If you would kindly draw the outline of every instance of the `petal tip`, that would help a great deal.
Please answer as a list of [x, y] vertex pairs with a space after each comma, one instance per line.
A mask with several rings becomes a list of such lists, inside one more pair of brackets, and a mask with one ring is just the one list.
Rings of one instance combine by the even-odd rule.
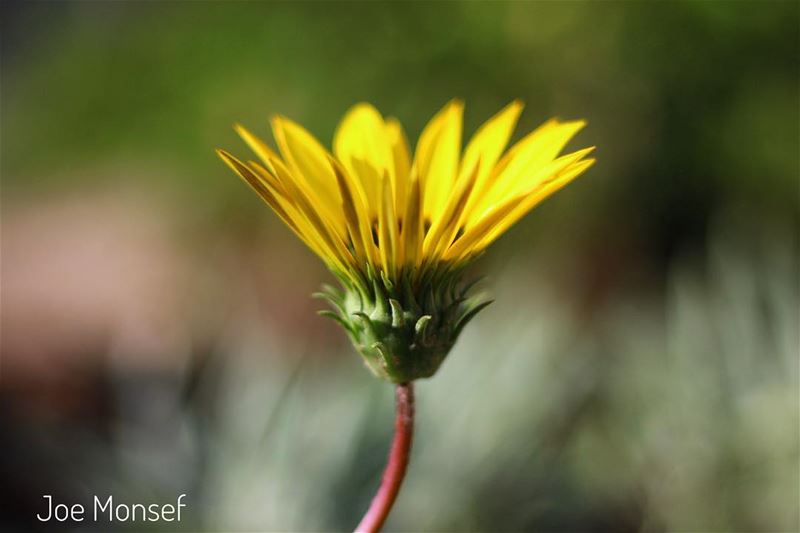
[[521, 111], [524, 107], [525, 104], [523, 100], [519, 98], [515, 98], [509, 103], [507, 107], [508, 109], [519, 110]]

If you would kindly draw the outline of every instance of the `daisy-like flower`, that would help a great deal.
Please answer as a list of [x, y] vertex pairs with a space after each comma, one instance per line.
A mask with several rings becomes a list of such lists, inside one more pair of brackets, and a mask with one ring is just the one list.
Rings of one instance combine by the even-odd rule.
[[385, 119], [373, 106], [361, 103], [349, 110], [335, 133], [332, 156], [306, 129], [283, 117], [274, 117], [271, 127], [281, 155], [239, 124], [235, 129], [261, 161], [242, 161], [220, 149], [219, 155], [276, 213], [307, 246], [320, 257], [340, 281], [342, 289], [327, 287], [319, 295], [330, 301], [334, 310], [325, 312], [343, 326], [370, 369], [381, 378], [397, 383], [395, 435], [381, 485], [357, 531], [378, 532], [396, 497], [408, 463], [413, 431], [413, 380], [434, 375], [467, 322], [489, 302], [467, 296], [470, 284], [462, 282], [464, 268], [528, 211], [592, 166], [591, 147], [560, 156], [566, 144], [584, 125], [584, 121], [549, 120], [505, 151], [523, 105], [515, 100], [483, 124], [461, 151], [463, 103], [454, 99], [432, 118], [420, 136], [413, 159], [403, 130], [396, 118]]
[[432, 118], [420, 136], [413, 159], [401, 124], [394, 118], [385, 119], [373, 106], [361, 102], [349, 110], [337, 128], [331, 155], [308, 131], [285, 117], [274, 117], [271, 126], [281, 155], [240, 125], [234, 127], [260, 161], [241, 161], [224, 150], [217, 151], [224, 161], [272, 208], [281, 219], [322, 260], [341, 282], [342, 290], [327, 286], [321, 296], [330, 301], [334, 310], [325, 312], [342, 324], [369, 367], [377, 375], [398, 384], [434, 375], [466, 323], [489, 302], [469, 298], [461, 277], [465, 267], [537, 204], [585, 171], [595, 160], [588, 157], [593, 147], [559, 156], [568, 141], [586, 124], [582, 121], [549, 120], [505, 151], [522, 108], [520, 101], [513, 101], [479, 128], [461, 153], [463, 102], [454, 99]]

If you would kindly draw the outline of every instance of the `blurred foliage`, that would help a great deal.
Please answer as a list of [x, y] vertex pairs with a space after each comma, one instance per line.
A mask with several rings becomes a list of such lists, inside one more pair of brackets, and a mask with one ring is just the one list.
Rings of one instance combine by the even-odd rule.
[[[495, 286], [500, 308], [515, 300], [514, 313], [494, 309], [477, 318], [435, 379], [418, 382], [418, 433], [407, 483], [387, 527], [388, 531], [795, 531], [798, 523], [798, 386], [796, 278], [798, 259], [782, 234], [769, 225], [750, 226], [741, 213], [729, 212], [715, 220], [708, 256], [682, 259], [669, 272], [664, 309], [634, 293], [601, 307], [598, 320], [577, 320], [572, 306], [541, 270], [508, 266]], [[368, 378], [347, 345], [339, 345], [343, 358], [329, 357], [331, 346], [304, 345], [269, 328], [244, 325], [200, 359], [180, 395], [175, 382], [148, 375], [115, 375], [117, 421], [104, 446], [72, 447], [66, 484], [81, 480], [73, 495], [109, 489], [123, 499], [168, 498], [177, 491], [189, 490], [194, 508], [183, 530], [236, 531], [346, 531], [360, 517], [380, 477], [390, 433], [391, 390], [382, 382]], [[73, 426], [61, 428], [62, 443], [81, 434]], [[45, 444], [56, 458], [67, 451]]]
[[[72, 498], [112, 491], [124, 500], [165, 498], [187, 489], [197, 510], [185, 530], [344, 530], [356, 523], [379, 479], [390, 431], [391, 391], [362, 369], [340, 332], [316, 317], [306, 296], [324, 275], [320, 266], [225, 168], [212, 151], [216, 146], [247, 153], [230, 127], [236, 120], [267, 136], [270, 114], [287, 114], [329, 144], [338, 119], [357, 100], [371, 101], [384, 113], [401, 118], [412, 144], [429, 117], [453, 96], [466, 99], [466, 134], [514, 97], [527, 102], [516, 139], [552, 115], [589, 121], [576, 143], [597, 146], [598, 165], [503, 237], [475, 270], [488, 273], [496, 302], [468, 329], [438, 376], [419, 385], [419, 431], [408, 482], [387, 527], [392, 530], [467, 531], [797, 531], [800, 526], [798, 383], [800, 164], [800, 6], [795, 2], [603, 2], [124, 2], [2, 3], [2, 135], [4, 323], [9, 313], [8, 239], [46, 248], [33, 263], [63, 268], [68, 250], [98, 260], [75, 269], [110, 283], [104, 252], [146, 270], [126, 235], [164, 235], [158, 246], [178, 256], [175, 277], [163, 283], [186, 312], [166, 313], [159, 299], [134, 282], [133, 297], [155, 302], [159, 324], [165, 314], [185, 323], [186, 337], [166, 344], [181, 363], [143, 371], [122, 361], [138, 353], [115, 342], [80, 345], [81, 363], [67, 368], [66, 394], [53, 378], [12, 383], [4, 376], [0, 425], [1, 526], [28, 530], [31, 507], [47, 489]], [[81, 211], [92, 224], [55, 223], [28, 234], [7, 214], [38, 210], [62, 218]], [[83, 322], [45, 323], [34, 314], [35, 333], [81, 330]], [[131, 226], [118, 232], [114, 197], [150, 208], [116, 210]], [[4, 368], [29, 356], [12, 351], [4, 330]], [[106, 229], [101, 245], [85, 252], [93, 224]], [[72, 292], [90, 303], [103, 289], [87, 284]], [[139, 190], [156, 190], [159, 202], [137, 199]], [[63, 198], [87, 204], [59, 210]], [[136, 214], [150, 223], [149, 234], [136, 225]]]
[[337, 120], [355, 100], [372, 101], [385, 113], [401, 117], [413, 140], [431, 114], [454, 95], [467, 99], [467, 131], [473, 131], [482, 119], [515, 97], [529, 103], [520, 130], [528, 129], [552, 115], [588, 118], [590, 126], [581, 142], [599, 145], [601, 162], [592, 192], [614, 189], [599, 196], [618, 207], [618, 195], [627, 194], [630, 206], [642, 201], [666, 219], [675, 208], [685, 209], [689, 225], [709, 203], [730, 199], [763, 202], [794, 210], [797, 133], [797, 4], [793, 2], [688, 2], [661, 4], [599, 3], [206, 3], [201, 7], [178, 3], [87, 3], [21, 5], [4, 13], [4, 116], [5, 144], [4, 174], [8, 183], [29, 183], [33, 179], [74, 179], [68, 171], [112, 157], [169, 165], [182, 186], [201, 196], [241, 192], [223, 179], [211, 146], [241, 147], [229, 125], [238, 120], [264, 133], [268, 115], [282, 112], [306, 125], [327, 144]]

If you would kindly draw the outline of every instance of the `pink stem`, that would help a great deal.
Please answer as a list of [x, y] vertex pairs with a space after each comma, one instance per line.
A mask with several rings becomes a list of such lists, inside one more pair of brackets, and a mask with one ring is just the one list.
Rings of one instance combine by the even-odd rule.
[[380, 530], [388, 515], [399, 492], [407, 467], [409, 460], [413, 434], [414, 408], [413, 383], [403, 383], [396, 386], [396, 405], [395, 432], [388, 459], [378, 491], [374, 497], [367, 512], [355, 530], [358, 533], [376, 533]]

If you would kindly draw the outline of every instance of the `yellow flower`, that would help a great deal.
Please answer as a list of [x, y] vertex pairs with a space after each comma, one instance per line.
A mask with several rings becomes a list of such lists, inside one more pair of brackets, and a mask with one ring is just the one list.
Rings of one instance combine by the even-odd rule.
[[[585, 171], [595, 160], [588, 157], [593, 147], [560, 156], [567, 142], [586, 124], [582, 121], [549, 120], [505, 151], [523, 106], [518, 100], [511, 103], [481, 126], [461, 152], [463, 103], [454, 99], [435, 115], [421, 133], [413, 159], [401, 124], [394, 118], [385, 119], [373, 106], [361, 102], [349, 110], [335, 132], [332, 155], [305, 129], [285, 117], [274, 117], [271, 125], [280, 155], [239, 124], [235, 129], [261, 161], [244, 162], [220, 149], [217, 153], [255, 191], [344, 284], [343, 294], [329, 288], [327, 297], [333, 301], [336, 317], [347, 329], [375, 373], [397, 382], [433, 374], [468, 317], [474, 316], [476, 305], [455, 289], [462, 268], [540, 202]], [[403, 366], [404, 361], [396, 361], [403, 346], [387, 346], [386, 337], [399, 329], [412, 330], [403, 341], [419, 343], [421, 335], [436, 345], [434, 350], [426, 350], [408, 372], [385, 367]], [[384, 322], [394, 327], [394, 331], [371, 331]], [[373, 365], [369, 358], [377, 354], [379, 360]], [[449, 316], [444, 312], [446, 306], [454, 308]]]

